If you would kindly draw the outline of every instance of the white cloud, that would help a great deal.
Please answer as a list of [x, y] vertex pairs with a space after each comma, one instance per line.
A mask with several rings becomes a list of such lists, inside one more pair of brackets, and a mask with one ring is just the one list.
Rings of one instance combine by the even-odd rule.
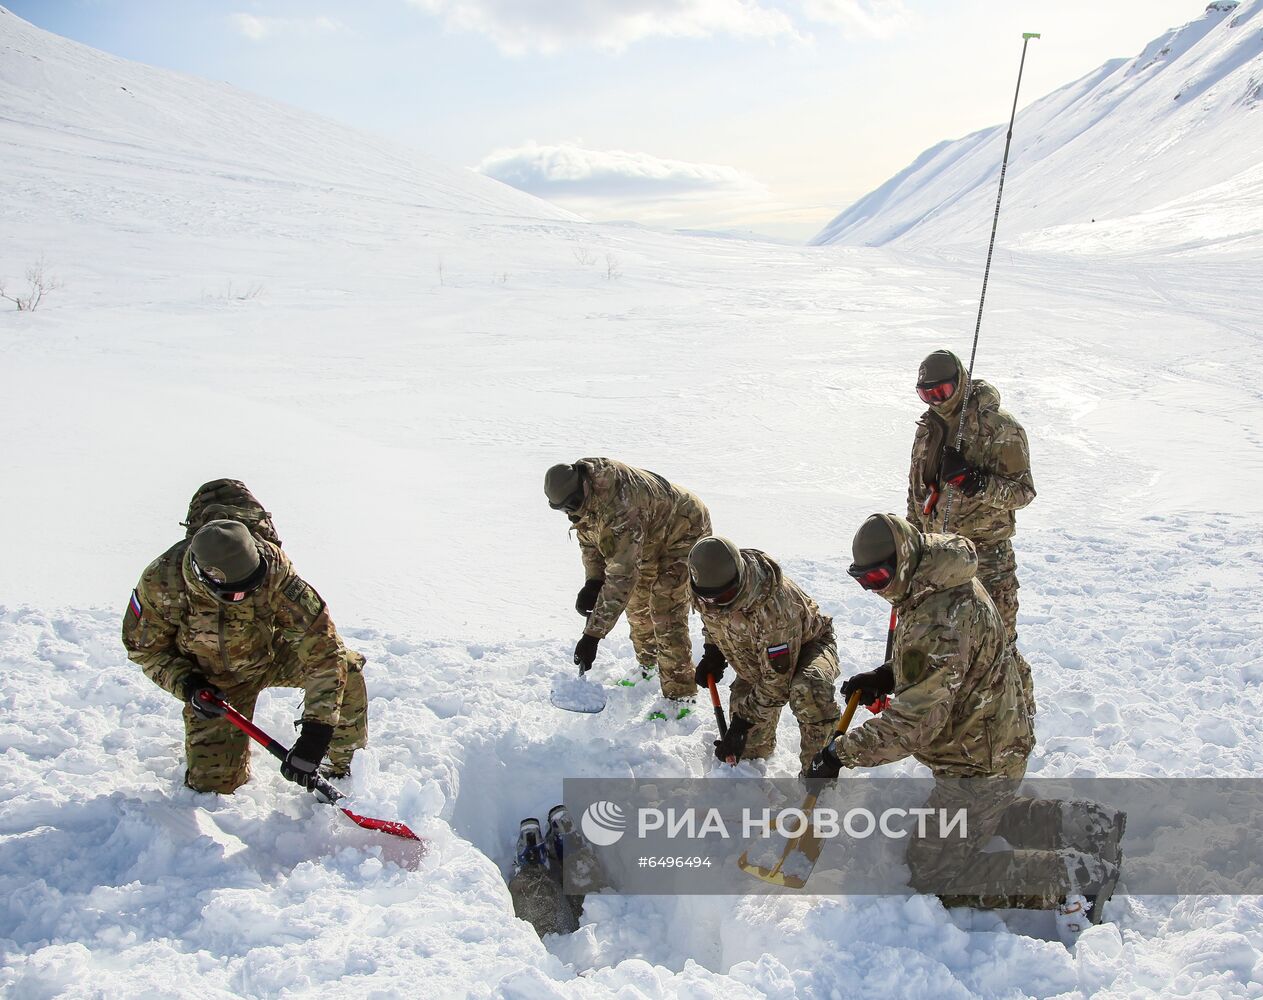
[[441, 17], [449, 29], [486, 34], [505, 52], [517, 54], [533, 50], [549, 53], [580, 43], [616, 51], [647, 37], [705, 37], [716, 35], [769, 38], [798, 35], [793, 20], [784, 12], [754, 0], [409, 0], [413, 5]]
[[336, 19], [323, 16], [308, 18], [291, 18], [254, 15], [247, 13], [237, 12], [229, 15], [229, 24], [239, 33], [251, 41], [257, 43], [281, 35], [308, 34], [328, 34], [344, 30], [345, 26]]
[[810, 21], [837, 25], [856, 33], [878, 37], [888, 37], [909, 24], [911, 17], [902, 0], [802, 0], [802, 13]]
[[735, 195], [759, 195], [763, 189], [752, 177], [733, 167], [658, 158], [648, 154], [615, 150], [593, 150], [574, 144], [542, 145], [532, 142], [513, 149], [498, 150], [484, 159], [476, 168], [479, 172], [530, 193], [546, 198], [582, 198], [611, 201], [634, 201], [638, 199], [688, 199], [718, 194]]
[[847, 33], [888, 36], [911, 21], [903, 0], [407, 0], [410, 4], [442, 19], [449, 30], [479, 33], [491, 38], [504, 52], [517, 55], [530, 51], [552, 53], [578, 44], [616, 50], [650, 37], [708, 37], [722, 35], [751, 38], [808, 40], [813, 24], [840, 28]]

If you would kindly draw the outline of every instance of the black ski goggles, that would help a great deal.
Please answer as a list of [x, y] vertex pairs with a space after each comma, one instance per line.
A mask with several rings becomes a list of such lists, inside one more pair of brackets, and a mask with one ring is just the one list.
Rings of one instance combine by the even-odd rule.
[[862, 588], [868, 591], [880, 591], [890, 584], [894, 578], [896, 567], [896, 559], [892, 558], [883, 562], [863, 567], [858, 567], [853, 564], [847, 570], [848, 574], [859, 583]]
[[690, 590], [697, 600], [709, 606], [725, 606], [735, 600], [741, 589], [741, 581], [739, 576], [737, 580], [720, 588], [699, 588], [690, 577]]
[[248, 577], [241, 581], [233, 582], [220, 581], [205, 572], [195, 557], [190, 552], [190, 564], [197, 579], [220, 601], [226, 603], [239, 603], [244, 600], [260, 587], [266, 576], [268, 567], [265, 559], [261, 552], [258, 566]]
[[957, 380], [953, 378], [933, 383], [917, 383], [916, 388], [917, 394], [922, 401], [928, 404], [933, 405], [945, 402], [951, 398], [956, 391]]
[[584, 493], [582, 480], [580, 480], [579, 487], [571, 494], [560, 503], [548, 502], [551, 509], [564, 511], [569, 514], [575, 514], [583, 504], [584, 498]]

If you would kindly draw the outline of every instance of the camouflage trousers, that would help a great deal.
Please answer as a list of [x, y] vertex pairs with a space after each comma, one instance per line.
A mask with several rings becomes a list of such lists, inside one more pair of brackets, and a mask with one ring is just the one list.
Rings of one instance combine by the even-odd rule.
[[711, 532], [709, 513], [699, 500], [688, 493], [680, 505], [680, 516], [656, 558], [641, 563], [625, 610], [638, 663], [644, 668], [657, 664], [662, 693], [667, 698], [693, 697], [697, 691], [688, 624], [690, 607], [688, 556], [695, 542]]
[[[841, 715], [834, 690], [839, 674], [839, 664], [833, 632], [831, 627], [825, 634], [802, 647], [790, 687], [789, 704], [800, 728], [800, 767], [805, 771], [814, 756], [825, 744], [832, 734]], [[742, 759], [757, 759], [769, 757], [776, 746], [777, 716], [754, 725], [749, 732]], [[731, 684], [729, 708], [751, 692], [753, 686], [738, 676]]]
[[[185, 784], [196, 791], [230, 793], [248, 781], [250, 774], [250, 738], [224, 719], [202, 720], [186, 705], [184, 711], [186, 765]], [[353, 753], [367, 744], [367, 695], [362, 671], [365, 661], [360, 653], [347, 650], [347, 674], [339, 714], [328, 756], [330, 763], [337, 769], [349, 767]], [[258, 695], [267, 688], [305, 686], [301, 664], [287, 645], [279, 650], [272, 669], [264, 677], [237, 684], [226, 684], [219, 678], [215, 679], [234, 708], [252, 721]], [[283, 743], [294, 741], [285, 734], [272, 734]]]
[[[1121, 862], [1120, 839], [1125, 818], [1093, 802], [1029, 798], [1016, 794], [1026, 767], [1024, 761], [1009, 768], [1007, 773], [986, 778], [955, 778], [939, 776], [926, 804], [937, 818], [944, 809], [949, 818], [963, 808], [967, 816], [967, 835], [938, 837], [935, 820], [929, 821], [930, 837], [910, 840], [907, 854], [912, 889], [937, 894], [946, 907], [1050, 909], [1072, 892], [1089, 891]], [[1085, 869], [1079, 859], [1085, 855], [1091, 860]], [[998, 837], [1005, 842], [999, 850], [993, 841]]]
[[978, 564], [977, 575], [996, 607], [1005, 626], [1008, 644], [1020, 677], [1023, 694], [1031, 719], [1036, 713], [1032, 674], [1029, 665], [1017, 648], [1017, 618], [1019, 606], [1015, 555], [1011, 542], [1004, 540], [992, 546], [977, 546]]

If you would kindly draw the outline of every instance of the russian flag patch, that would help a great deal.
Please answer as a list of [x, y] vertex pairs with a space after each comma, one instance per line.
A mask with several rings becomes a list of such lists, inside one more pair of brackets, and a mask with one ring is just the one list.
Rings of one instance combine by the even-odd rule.
[[768, 647], [767, 654], [770, 661], [787, 654], [790, 648], [788, 642]]
[[137, 592], [134, 588], [131, 594], [129, 605], [129, 610], [138, 618], [142, 617], [143, 608]]

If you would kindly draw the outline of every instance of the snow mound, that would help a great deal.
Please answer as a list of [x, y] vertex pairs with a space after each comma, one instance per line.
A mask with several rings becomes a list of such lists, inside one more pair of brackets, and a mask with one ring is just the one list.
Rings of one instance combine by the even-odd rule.
[[[1258, 180], [1263, 148], [1257, 139], [1263, 124], [1263, 0], [1247, 0], [1242, 4], [1212, 3], [1201, 17], [1152, 41], [1135, 59], [1109, 61], [1097, 70], [1017, 111], [1000, 227], [1002, 246], [1062, 252], [1136, 254], [1145, 252], [1256, 253], [1263, 244], [1263, 197]], [[858, 244], [932, 248], [965, 243], [984, 246], [990, 232], [1007, 123], [929, 148], [914, 163], [832, 220], [812, 241], [817, 244]], [[1038, 59], [1040, 41], [1033, 41], [1029, 59]]]

